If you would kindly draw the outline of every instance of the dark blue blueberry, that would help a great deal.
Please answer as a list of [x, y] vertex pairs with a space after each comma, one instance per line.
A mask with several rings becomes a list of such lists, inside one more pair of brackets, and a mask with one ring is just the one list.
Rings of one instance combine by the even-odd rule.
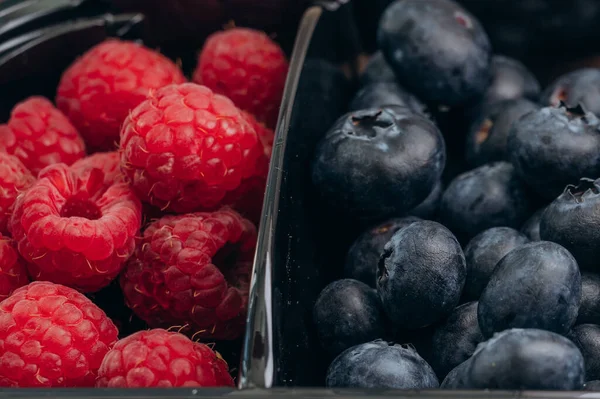
[[349, 111], [356, 111], [373, 108], [379, 108], [388, 105], [395, 105], [405, 107], [409, 110], [418, 114], [425, 115], [425, 106], [414, 96], [401, 87], [397, 83], [383, 82], [376, 82], [363, 87], [356, 94], [352, 100], [349, 107]]
[[361, 281], [374, 288], [376, 287], [377, 271], [379, 260], [383, 252], [385, 245], [396, 232], [414, 222], [422, 220], [419, 217], [395, 218], [368, 229], [355, 240], [347, 254], [344, 270], [344, 276]]
[[434, 124], [426, 118], [407, 111], [405, 107], [390, 106], [381, 108], [365, 110], [346, 114], [337, 121], [318, 145], [312, 166], [312, 180], [322, 198], [330, 208], [364, 223], [374, 223], [392, 217], [403, 215], [424, 200], [438, 181], [445, 164], [445, 147], [442, 135]]
[[541, 241], [540, 232], [540, 224], [543, 213], [546, 209], [544, 208], [538, 210], [525, 222], [521, 228], [521, 232], [527, 236], [531, 241]]
[[582, 354], [572, 341], [562, 336], [552, 332], [536, 329], [512, 329], [494, 335], [491, 339], [481, 344], [468, 362], [467, 370], [462, 374], [464, 379], [464, 388], [470, 389], [531, 390], [578, 390], [583, 387], [584, 379], [584, 362]]
[[378, 82], [383, 82], [394, 83], [397, 81], [393, 71], [387, 62], [382, 52], [379, 51], [373, 54], [367, 63], [360, 77], [360, 83], [362, 87]]
[[600, 380], [594, 380], [592, 381], [588, 381], [585, 383], [584, 390], [589, 391], [600, 391]]
[[442, 196], [439, 213], [441, 222], [457, 235], [462, 242], [466, 242], [479, 233], [492, 227], [504, 226], [516, 228], [522, 224], [529, 214], [531, 206], [527, 191], [522, 181], [518, 178], [512, 165], [506, 162], [498, 162], [481, 166], [458, 176], [449, 184]]
[[433, 370], [429, 364], [417, 354], [414, 349], [388, 343], [384, 341], [376, 341], [362, 344], [346, 350], [335, 359], [328, 368], [326, 379], [326, 386], [330, 388], [382, 388], [405, 389], [424, 389], [439, 388], [439, 383]]
[[580, 107], [574, 109], [562, 107], [558, 108], [547, 107], [529, 113], [514, 123], [508, 138], [507, 149], [510, 160], [513, 164], [519, 176], [541, 196], [547, 199], [554, 199], [562, 192], [567, 185], [575, 183], [582, 177], [590, 177], [595, 178], [600, 176], [600, 140], [599, 121], [592, 113], [584, 113]]
[[396, 232], [385, 247], [379, 263], [377, 289], [386, 313], [393, 323], [394, 327], [404, 329], [415, 329], [430, 325], [448, 315], [458, 304], [464, 284], [466, 272], [465, 259], [459, 243], [449, 230], [437, 222], [429, 221], [423, 221], [414, 223]]
[[453, 310], [449, 317], [438, 327], [433, 335], [431, 353], [432, 358], [430, 362], [433, 368], [440, 379], [445, 377], [449, 372], [472, 356], [478, 344], [484, 340], [484, 338], [479, 328], [477, 317], [477, 302], [470, 302], [460, 306]]
[[434, 187], [426, 199], [414, 208], [407, 214], [418, 217], [424, 219], [434, 219], [437, 214], [443, 191], [443, 187], [441, 179]]
[[483, 101], [489, 104], [507, 100], [526, 98], [534, 101], [538, 100], [541, 89], [538, 81], [531, 71], [530, 71], [518, 60], [508, 57], [500, 55], [495, 55], [492, 59], [492, 81], [485, 93]]
[[567, 337], [572, 340], [582, 353], [585, 365], [585, 380], [595, 380], [600, 379], [600, 326], [593, 324], [583, 324], [574, 327]]
[[560, 106], [561, 101], [570, 107], [575, 107], [581, 104], [588, 111], [595, 114], [600, 114], [600, 69], [592, 68], [585, 68], [570, 72], [556, 79], [550, 86], [545, 89], [541, 99], [544, 105]]
[[483, 95], [491, 80], [491, 48], [489, 40], [480, 23], [466, 10], [451, 0], [399, 0], [392, 3], [385, 11], [380, 22], [378, 34], [378, 44], [401, 84], [425, 102], [450, 106], [460, 105]]
[[464, 389], [466, 386], [466, 373], [469, 367], [469, 359], [462, 363], [457, 366], [448, 373], [440, 385], [440, 389], [452, 389], [450, 390], [459, 389]]
[[374, 289], [359, 281], [350, 279], [343, 279], [334, 282], [325, 287], [318, 297], [313, 310], [313, 318], [322, 348], [330, 354], [336, 356], [343, 351], [353, 346], [377, 339], [385, 338], [385, 318], [379, 297]]
[[479, 325], [484, 336], [489, 337], [494, 333], [513, 328], [537, 328], [564, 334], [568, 332], [576, 319], [581, 299], [581, 277], [577, 263], [571, 254], [564, 248], [552, 242], [540, 241], [523, 245], [508, 253], [498, 264], [479, 300], [478, 313]]
[[583, 272], [581, 276], [582, 286], [582, 293], [581, 302], [576, 322], [576, 324], [584, 324], [588, 323], [595, 324], [600, 324], [600, 276], [596, 274], [588, 272]]
[[471, 165], [476, 166], [482, 165], [490, 162], [507, 160], [506, 148], [510, 129], [513, 123], [524, 115], [540, 108], [538, 105], [526, 99], [515, 99], [496, 103], [484, 109], [482, 114], [476, 118], [469, 128], [469, 132], [466, 143], [466, 154], [467, 160]]
[[582, 178], [577, 186], [568, 186], [562, 194], [547, 207], [540, 221], [540, 235], [543, 240], [553, 241], [567, 248], [576, 259], [581, 269], [600, 270], [600, 179], [595, 180]]
[[496, 227], [484, 231], [480, 233], [469, 242], [464, 251], [467, 268], [467, 275], [463, 295], [467, 300], [478, 300], [487, 285], [492, 274], [498, 262], [508, 253], [521, 245], [525, 244], [530, 241], [526, 236], [514, 229], [506, 227]]

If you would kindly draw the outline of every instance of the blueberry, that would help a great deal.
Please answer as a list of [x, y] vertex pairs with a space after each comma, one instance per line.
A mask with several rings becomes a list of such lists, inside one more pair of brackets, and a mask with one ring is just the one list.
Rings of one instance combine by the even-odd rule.
[[403, 218], [395, 218], [368, 229], [355, 240], [347, 254], [344, 270], [344, 276], [361, 281], [374, 288], [376, 288], [377, 270], [379, 259], [383, 251], [385, 245], [389, 240], [397, 231], [406, 226], [421, 219], [417, 217], [405, 217]]
[[593, 381], [588, 381], [585, 383], [584, 390], [589, 391], [600, 391], [600, 380], [591, 380]]
[[431, 364], [437, 375], [441, 378], [445, 377], [449, 372], [472, 356], [478, 344], [484, 340], [478, 325], [477, 314], [478, 302], [470, 302], [460, 306], [453, 310], [449, 317], [437, 328], [433, 336], [431, 352], [432, 354]]
[[425, 115], [425, 106], [414, 96], [401, 87], [397, 83], [389, 82], [376, 82], [361, 88], [356, 94], [352, 100], [349, 107], [349, 111], [358, 111], [363, 109], [378, 108], [388, 105], [395, 105], [405, 107], [411, 111], [418, 114]]
[[543, 213], [546, 209], [544, 208], [538, 210], [525, 222], [521, 228], [521, 232], [527, 236], [531, 241], [541, 241], [540, 232], [540, 224]]
[[440, 385], [440, 389], [464, 389], [466, 386], [466, 373], [469, 367], [469, 359], [462, 363], [457, 366], [448, 373]]
[[312, 167], [312, 180], [325, 202], [334, 210], [350, 216], [355, 220], [367, 223], [373, 223], [392, 217], [403, 215], [425, 199], [439, 179], [445, 164], [445, 145], [441, 134], [435, 125], [424, 117], [407, 112], [405, 108], [393, 106], [371, 109], [346, 114], [337, 121], [318, 145]]
[[477, 117], [470, 127], [466, 143], [466, 154], [467, 160], [471, 165], [476, 166], [491, 162], [507, 160], [506, 150], [508, 137], [512, 124], [524, 115], [540, 108], [538, 105], [526, 99], [515, 99], [500, 102], [484, 108], [481, 115]]
[[600, 270], [600, 231], [598, 227], [600, 223], [600, 179], [594, 180], [582, 178], [577, 186], [568, 186], [563, 193], [547, 207], [540, 221], [540, 235], [543, 240], [553, 241], [567, 248], [576, 259], [581, 268], [595, 270]]
[[395, 233], [385, 247], [379, 263], [377, 289], [387, 315], [397, 328], [414, 329], [430, 325], [448, 315], [458, 304], [464, 283], [466, 272], [465, 259], [459, 243], [449, 230], [437, 222], [429, 221], [422, 221], [413, 223]]
[[432, 219], [436, 216], [443, 191], [443, 186], [441, 180], [439, 180], [424, 201], [411, 210], [408, 214], [414, 216], [424, 219]]
[[360, 83], [362, 87], [378, 82], [383, 82], [394, 83], [397, 81], [393, 71], [387, 62], [382, 52], [379, 51], [373, 54], [367, 63], [360, 77]]
[[541, 89], [538, 81], [531, 71], [530, 71], [518, 60], [508, 57], [500, 55], [495, 55], [492, 59], [492, 73], [493, 77], [490, 85], [487, 89], [484, 96], [484, 102], [491, 103], [522, 98], [527, 98], [534, 101], [538, 100]]
[[600, 326], [593, 324], [582, 324], [573, 328], [567, 337], [572, 340], [582, 353], [584, 359], [585, 369], [585, 376], [586, 380], [595, 380], [600, 379]]
[[313, 310], [313, 318], [322, 348], [330, 354], [336, 356], [343, 351], [353, 346], [377, 339], [385, 338], [385, 319], [380, 300], [375, 290], [362, 282], [350, 279], [343, 279], [334, 282], [325, 287], [318, 297]]
[[494, 333], [512, 328], [538, 328], [563, 334], [567, 333], [575, 321], [581, 299], [581, 278], [577, 263], [573, 257], [566, 249], [555, 243], [540, 241], [523, 245], [511, 251], [499, 262], [479, 300], [478, 313], [479, 325], [484, 336], [489, 337]]
[[508, 138], [507, 151], [510, 159], [519, 175], [541, 196], [547, 199], [554, 199], [563, 191], [566, 185], [576, 183], [580, 177], [600, 177], [600, 140], [599, 121], [593, 114], [584, 112], [581, 108], [557, 108], [547, 107], [529, 113], [514, 123]]
[[562, 336], [552, 332], [536, 329], [512, 329], [494, 335], [491, 339], [479, 345], [474, 355], [468, 362], [468, 366], [464, 376], [464, 387], [472, 389], [535, 390], [577, 390], [583, 388], [584, 378], [584, 361], [581, 353], [574, 343]]
[[381, 18], [378, 33], [378, 44], [401, 84], [425, 102], [450, 106], [460, 105], [483, 95], [491, 80], [491, 48], [489, 40], [480, 23], [466, 10], [451, 0], [397, 0], [386, 9]]
[[596, 114], [600, 114], [600, 69], [592, 68], [585, 68], [570, 72], [556, 79], [544, 92], [541, 98], [542, 104], [557, 106], [562, 102], [571, 107], [575, 107], [581, 104], [590, 112]]
[[586, 324], [584, 323], [600, 324], [600, 275], [588, 272], [583, 272], [581, 276], [582, 288], [582, 293], [581, 302], [576, 322], [576, 324]]
[[512, 165], [506, 162], [498, 162], [481, 166], [458, 176], [449, 184], [442, 196], [439, 213], [441, 222], [457, 235], [462, 241], [466, 241], [483, 231], [492, 227], [503, 226], [516, 228], [522, 224], [529, 214], [530, 202], [526, 188], [522, 182], [517, 176]]
[[507, 254], [514, 249], [530, 241], [527, 237], [514, 229], [506, 227], [496, 227], [484, 231], [480, 233], [471, 240], [465, 248], [464, 252], [467, 266], [467, 275], [463, 295], [466, 299], [473, 300], [477, 300], [487, 285], [494, 270], [498, 262]]
[[413, 348], [390, 344], [378, 340], [353, 347], [348, 349], [339, 355], [330, 365], [326, 377], [326, 386], [330, 388], [383, 388], [406, 389], [421, 389], [438, 388], [439, 383], [433, 369], [417, 353]]

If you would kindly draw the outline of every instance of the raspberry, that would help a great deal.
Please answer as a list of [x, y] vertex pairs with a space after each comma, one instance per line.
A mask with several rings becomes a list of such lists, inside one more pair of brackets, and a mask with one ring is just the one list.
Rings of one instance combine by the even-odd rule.
[[92, 169], [101, 169], [104, 173], [104, 181], [105, 185], [109, 186], [113, 184], [123, 182], [124, 178], [120, 168], [120, 154], [116, 151], [111, 152], [95, 153], [76, 162], [70, 168], [74, 170], [81, 176], [84, 177], [92, 173]]
[[31, 173], [17, 157], [4, 153], [0, 152], [0, 234], [8, 234], [7, 223], [12, 213], [15, 200], [19, 193], [29, 188], [34, 183], [35, 179]]
[[134, 189], [141, 199], [162, 209], [182, 213], [200, 210], [213, 210], [219, 206], [227, 193], [236, 189], [244, 178], [252, 176], [257, 159], [261, 156], [262, 148], [256, 133], [233, 103], [223, 96], [214, 94], [206, 87], [190, 83], [173, 85], [160, 89], [153, 93], [129, 115], [123, 125], [121, 133], [121, 164]]
[[154, 329], [147, 331], [141, 331], [118, 341], [112, 349], [106, 354], [98, 373], [97, 387], [124, 388], [173, 387], [202, 387], [233, 386], [233, 380], [228, 372], [228, 365], [220, 356], [206, 345], [194, 342], [181, 334], [160, 329]]
[[29, 281], [24, 263], [24, 262], [17, 252], [15, 242], [8, 237], [0, 236], [0, 301], [5, 299], [16, 289], [29, 283]]
[[205, 85], [213, 90], [230, 98], [238, 107], [251, 113], [270, 127], [274, 127], [276, 123], [288, 69], [288, 63], [285, 55], [281, 48], [264, 33], [246, 28], [235, 28], [221, 32], [215, 33], [208, 38], [199, 56], [198, 66], [193, 75], [193, 81]]
[[135, 251], [120, 277], [120, 281], [127, 304], [139, 317], [153, 327], [190, 326], [186, 330], [200, 337], [219, 339], [234, 339], [242, 333], [245, 321], [249, 280], [256, 239], [256, 229], [251, 223], [232, 210], [223, 209], [212, 213], [196, 213], [184, 215], [166, 216], [149, 225]]
[[69, 67], [62, 76], [58, 89], [56, 101], [58, 106], [69, 118], [79, 130], [89, 147], [98, 150], [113, 149], [118, 141], [120, 128], [128, 113], [143, 100], [150, 91], [174, 83], [181, 83], [186, 81], [185, 77], [174, 63], [159, 53], [132, 42], [111, 39], [101, 43], [91, 49]]
[[77, 131], [61, 111], [55, 108], [50, 101], [42, 97], [34, 96], [16, 105], [13, 109], [9, 120], [7, 124], [0, 125], [0, 144], [7, 152], [16, 156], [22, 161], [24, 165], [36, 175], [44, 167], [58, 163], [71, 164], [85, 155], [85, 145]]
[[18, 197], [13, 215], [10, 222], [14, 239], [18, 242], [18, 250], [28, 263], [28, 271], [32, 279], [50, 281], [72, 287], [84, 292], [94, 292], [109, 284], [118, 274], [135, 247], [135, 236], [140, 229], [141, 219], [141, 204], [126, 183], [117, 183], [107, 187], [104, 183], [104, 173], [99, 169], [94, 169], [87, 176], [83, 177], [62, 163], [42, 170], [37, 182], [23, 195]]
[[117, 329], [104, 312], [83, 295], [70, 288], [48, 282], [35, 282], [16, 290], [10, 297], [0, 303], [0, 387], [94, 387], [98, 368], [109, 349], [117, 340]]

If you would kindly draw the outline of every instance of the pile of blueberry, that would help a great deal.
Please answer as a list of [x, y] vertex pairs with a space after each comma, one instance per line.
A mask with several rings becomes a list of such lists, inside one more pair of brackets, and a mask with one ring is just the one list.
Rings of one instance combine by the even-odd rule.
[[364, 229], [348, 250], [342, 277], [325, 287], [314, 304], [313, 317], [320, 343], [332, 360], [326, 374], [327, 387], [398, 388], [593, 390], [600, 386], [600, 135], [600, 69], [578, 69], [556, 79], [545, 90], [522, 62], [494, 53], [484, 28], [470, 12], [451, 0], [395, 0], [384, 11], [377, 32], [379, 51], [370, 59], [360, 78], [361, 87], [350, 103], [349, 112], [339, 118], [318, 143], [311, 165], [312, 182], [323, 204]]

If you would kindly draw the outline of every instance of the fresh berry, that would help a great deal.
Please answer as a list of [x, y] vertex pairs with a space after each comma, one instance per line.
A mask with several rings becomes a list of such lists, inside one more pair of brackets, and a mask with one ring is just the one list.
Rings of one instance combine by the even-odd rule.
[[182, 83], [186, 80], [179, 68], [170, 60], [158, 53], [133, 42], [109, 39], [93, 47], [71, 65], [63, 74], [57, 92], [56, 101], [58, 108], [64, 112], [81, 134], [89, 147], [95, 150], [110, 150], [116, 147], [119, 140], [120, 127], [128, 114], [152, 91], [167, 85]]
[[592, 324], [583, 324], [574, 327], [568, 335], [569, 339], [574, 342], [581, 352], [583, 356], [585, 365], [585, 380], [595, 380], [600, 379], [600, 326]]
[[150, 94], [147, 99], [137, 106], [125, 120], [121, 133], [121, 165], [133, 188], [142, 200], [162, 209], [182, 213], [198, 210], [211, 210], [222, 204], [225, 196], [238, 188], [243, 180], [255, 175], [257, 160], [264, 155], [264, 149], [254, 129], [231, 101], [205, 87], [191, 83], [167, 86]]
[[580, 268], [596, 271], [600, 271], [599, 259], [600, 255], [600, 197], [600, 179], [595, 180], [582, 178], [576, 186], [568, 185], [564, 192], [546, 208], [540, 222], [540, 235], [541, 239], [555, 242], [565, 247], [575, 258]]
[[97, 387], [117, 388], [180, 387], [205, 387], [234, 386], [234, 382], [228, 371], [228, 366], [221, 356], [206, 345], [192, 341], [182, 334], [161, 329], [153, 329], [136, 333], [118, 341], [105, 356], [98, 373]]
[[33, 280], [44, 280], [72, 287], [84, 292], [94, 292], [108, 285], [120, 272], [135, 246], [135, 237], [141, 226], [141, 204], [127, 184], [121, 182], [106, 187], [103, 171], [94, 168], [87, 176], [79, 176], [78, 172], [61, 163], [41, 171], [37, 182], [23, 195], [18, 197], [10, 223], [13, 236], [18, 243], [19, 252], [28, 263], [28, 272]]
[[0, 234], [8, 234], [8, 222], [13, 211], [13, 206], [16, 199], [19, 194], [25, 191], [34, 183], [35, 179], [31, 173], [17, 157], [1, 152], [0, 153]]
[[428, 326], [446, 317], [458, 304], [465, 281], [466, 271], [465, 259], [459, 243], [449, 230], [440, 224], [432, 221], [419, 221], [411, 224], [395, 233], [386, 245], [379, 261], [379, 268], [377, 276], [377, 289], [385, 311], [396, 328], [413, 329]]
[[576, 324], [585, 324], [589, 323], [594, 324], [600, 324], [600, 275], [588, 272], [582, 272], [581, 276], [582, 290], [581, 303], [577, 317]]
[[584, 359], [578, 348], [568, 339], [558, 334], [538, 329], [511, 329], [498, 334], [478, 347], [472, 358], [467, 361], [467, 365], [461, 365], [462, 373], [457, 380], [462, 380], [461, 389], [542, 390], [578, 390], [582, 388], [584, 380]]
[[478, 308], [479, 325], [484, 336], [491, 337], [494, 333], [513, 328], [538, 328], [563, 334], [567, 333], [575, 321], [581, 301], [581, 278], [577, 263], [571, 254], [558, 244], [543, 241], [524, 244], [508, 253], [498, 264], [480, 298]]
[[595, 178], [600, 176], [600, 120], [594, 115], [585, 111], [580, 107], [574, 108], [558, 107], [560, 108], [547, 107], [527, 114], [513, 124], [507, 145], [507, 153], [519, 176], [541, 196], [547, 199], [554, 199], [562, 192], [568, 184], [576, 184], [580, 177], [588, 177]]
[[512, 124], [524, 115], [540, 108], [538, 105], [526, 99], [515, 99], [496, 103], [483, 109], [483, 113], [471, 124], [467, 138], [466, 151], [466, 157], [468, 162], [473, 166], [479, 166], [491, 162], [509, 160], [506, 152], [507, 142]]
[[540, 232], [540, 225], [541, 219], [546, 208], [541, 208], [534, 213], [521, 227], [521, 232], [527, 236], [531, 241], [541, 241]]
[[0, 302], [8, 297], [16, 289], [29, 283], [29, 279], [26, 268], [25, 263], [18, 253], [16, 247], [16, 243], [8, 237], [0, 236]]
[[436, 328], [431, 344], [431, 350], [432, 358], [430, 363], [440, 379], [444, 378], [455, 368], [472, 356], [478, 344], [485, 340], [479, 328], [477, 317], [478, 302], [469, 302], [455, 308], [445, 321]]
[[466, 374], [467, 370], [470, 365], [470, 358], [465, 361], [454, 368], [448, 373], [440, 385], [440, 388], [450, 390], [457, 389], [461, 389], [466, 387]]
[[64, 163], [68, 165], [85, 156], [85, 144], [75, 128], [62, 112], [55, 108], [51, 102], [42, 97], [33, 96], [16, 105], [11, 112], [11, 116], [7, 124], [0, 125], [0, 146], [7, 152], [18, 157], [29, 170], [35, 175], [44, 167], [58, 163]]
[[588, 381], [584, 384], [584, 388], [583, 389], [587, 391], [593, 391], [597, 392], [600, 391], [600, 380], [591, 380], [593, 381]]
[[356, 345], [385, 338], [385, 318], [380, 300], [375, 289], [359, 281], [351, 279], [342, 279], [334, 282], [325, 287], [318, 297], [313, 309], [313, 317], [322, 349], [335, 357], [345, 350]]
[[484, 104], [492, 104], [508, 100], [514, 100], [524, 98], [537, 102], [541, 90], [540, 85], [533, 73], [526, 68], [520, 61], [512, 58], [500, 55], [495, 55], [492, 59], [492, 80], [485, 93], [482, 102]]
[[452, 0], [395, 0], [385, 11], [380, 22], [378, 34], [378, 43], [400, 83], [424, 102], [452, 106], [464, 104], [483, 95], [491, 80], [491, 45], [486, 33], [475, 17]]
[[273, 128], [276, 124], [288, 69], [288, 62], [282, 49], [263, 32], [245, 28], [236, 28], [212, 34], [206, 41], [198, 59], [198, 66], [193, 75], [194, 82], [207, 86], [216, 93], [221, 94], [229, 98], [240, 108], [251, 113], [260, 121]]
[[245, 322], [249, 281], [256, 240], [256, 231], [253, 225], [233, 211], [225, 209], [210, 213], [197, 213], [164, 217], [149, 225], [119, 280], [128, 306], [152, 327], [190, 326], [185, 330], [199, 337], [218, 339], [234, 339], [242, 333]]
[[405, 107], [411, 111], [418, 114], [425, 115], [425, 107], [417, 98], [395, 83], [391, 82], [376, 82], [362, 87], [356, 94], [351, 101], [349, 108], [350, 111], [356, 111], [373, 108], [378, 108], [389, 105], [395, 105]]
[[439, 383], [434, 372], [429, 364], [412, 348], [378, 340], [362, 344], [348, 349], [342, 353], [332, 362], [327, 371], [326, 384], [328, 388], [366, 388], [421, 389], [439, 388]]
[[594, 68], [586, 68], [573, 71], [556, 79], [549, 87], [545, 89], [541, 99], [543, 104], [554, 106], [558, 106], [563, 103], [572, 108], [582, 105], [588, 111], [596, 115], [600, 115], [600, 69]]
[[77, 172], [81, 176], [85, 178], [91, 174], [94, 169], [99, 169], [103, 171], [104, 175], [104, 182], [107, 187], [125, 180], [120, 168], [120, 154], [116, 151], [112, 152], [96, 153], [75, 162], [71, 167], [71, 169]]
[[463, 296], [470, 300], [478, 300], [481, 294], [487, 285], [494, 270], [498, 262], [507, 254], [514, 249], [529, 242], [528, 238], [516, 230], [508, 227], [494, 227], [480, 233], [470, 240], [464, 251], [467, 268], [467, 276]]
[[364, 223], [373, 223], [403, 214], [415, 207], [428, 196], [441, 176], [445, 163], [445, 146], [441, 133], [433, 123], [424, 117], [415, 114], [402, 107], [388, 106], [349, 113], [338, 119], [318, 145], [312, 165], [312, 180], [319, 193], [329, 207]]
[[458, 176], [451, 182], [442, 196], [439, 213], [441, 222], [451, 230], [462, 242], [466, 242], [479, 233], [491, 227], [503, 226], [517, 228], [523, 223], [529, 214], [531, 206], [531, 202], [523, 182], [518, 178], [512, 165], [506, 162], [498, 162], [484, 165]]
[[378, 51], [370, 58], [360, 76], [360, 81], [362, 88], [370, 84], [378, 82], [394, 83], [396, 79], [393, 71], [387, 62], [382, 52]]
[[102, 361], [109, 349], [117, 340], [117, 328], [105, 314], [85, 296], [70, 288], [48, 282], [34, 282], [17, 290], [0, 304], [0, 387], [93, 387]]
[[344, 268], [344, 276], [353, 279], [358, 280], [374, 288], [376, 287], [377, 273], [378, 263], [385, 246], [392, 236], [399, 230], [413, 223], [422, 220], [417, 217], [406, 217], [392, 219], [369, 228], [356, 239], [348, 251]]

